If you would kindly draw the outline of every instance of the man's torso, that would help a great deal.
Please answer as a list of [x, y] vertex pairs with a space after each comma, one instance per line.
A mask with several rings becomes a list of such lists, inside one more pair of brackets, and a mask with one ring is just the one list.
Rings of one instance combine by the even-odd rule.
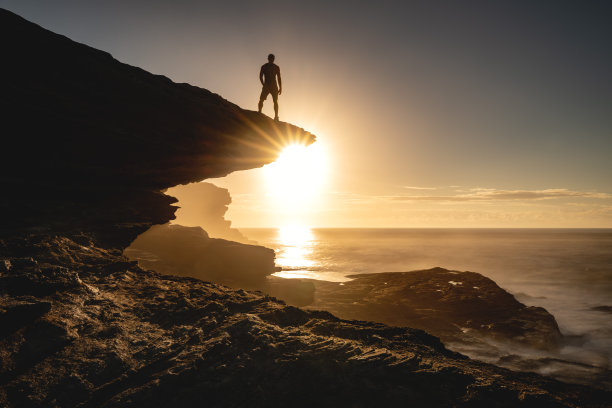
[[268, 89], [272, 89], [277, 90], [277, 85], [276, 76], [280, 74], [280, 70], [278, 66], [274, 63], [268, 62], [262, 66], [261, 71], [264, 76], [264, 86], [268, 88]]

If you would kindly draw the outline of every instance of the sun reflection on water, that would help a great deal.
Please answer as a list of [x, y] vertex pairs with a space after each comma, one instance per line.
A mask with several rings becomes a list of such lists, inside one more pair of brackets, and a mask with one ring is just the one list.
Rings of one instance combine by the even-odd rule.
[[344, 273], [335, 272], [327, 270], [325, 262], [318, 258], [320, 255], [319, 241], [310, 227], [300, 226], [286, 226], [278, 229], [276, 239], [277, 247], [276, 259], [276, 263], [283, 270], [272, 275], [284, 278], [297, 278], [323, 280], [337, 282], [342, 282], [350, 280]]
[[314, 266], [315, 262], [311, 259], [314, 237], [310, 227], [293, 226], [289, 227], [283, 227], [278, 229], [278, 242], [283, 246], [277, 255], [276, 262], [285, 269], [289, 269], [293, 272], [297, 272], [296, 269], [308, 268]]
[[298, 226], [286, 226], [278, 229], [277, 241], [281, 244], [281, 248], [277, 254], [276, 259], [277, 265], [281, 266], [283, 270], [274, 274], [276, 276], [286, 278], [316, 278], [315, 274], [309, 269], [316, 266], [316, 262], [312, 259], [314, 243], [314, 236], [310, 227]]

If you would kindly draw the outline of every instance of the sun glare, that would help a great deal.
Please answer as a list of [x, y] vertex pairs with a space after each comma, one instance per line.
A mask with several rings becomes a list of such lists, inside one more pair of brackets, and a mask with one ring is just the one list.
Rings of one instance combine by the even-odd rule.
[[328, 168], [327, 157], [324, 150], [319, 143], [308, 146], [297, 144], [286, 146], [276, 161], [264, 167], [268, 195], [273, 199], [282, 215], [295, 214], [309, 210], [315, 201], [317, 201], [328, 178]]
[[277, 262], [284, 267], [294, 268], [300, 268], [311, 267], [314, 263], [310, 258], [312, 252], [311, 245], [314, 238], [311, 229], [307, 227], [293, 226], [288, 227], [286, 226], [278, 229], [279, 241], [282, 245], [283, 249], [277, 256]]

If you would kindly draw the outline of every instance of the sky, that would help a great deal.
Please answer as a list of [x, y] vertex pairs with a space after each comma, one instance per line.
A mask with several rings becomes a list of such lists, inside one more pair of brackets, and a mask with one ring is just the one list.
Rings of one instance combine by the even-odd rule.
[[[611, 1], [408, 1], [175, 1], [0, 0], [0, 6], [48, 29], [107, 52], [119, 60], [171, 78], [211, 90], [246, 109], [256, 109], [261, 86], [257, 75], [269, 52], [274, 53], [283, 77], [283, 93], [280, 98], [280, 117], [317, 135], [312, 162], [304, 162], [308, 196], [287, 193], [269, 168], [244, 171], [211, 182], [229, 190], [234, 200], [227, 215], [237, 227], [270, 227], [294, 223], [317, 227], [612, 227], [612, 23]], [[272, 116], [272, 103], [267, 100], [263, 112]]]

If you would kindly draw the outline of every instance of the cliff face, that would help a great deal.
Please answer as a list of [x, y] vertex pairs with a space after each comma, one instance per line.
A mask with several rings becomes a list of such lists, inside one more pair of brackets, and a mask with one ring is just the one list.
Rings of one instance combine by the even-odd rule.
[[241, 108], [206, 90], [186, 84], [177, 84], [166, 78], [117, 61], [109, 54], [75, 42], [28, 22], [5, 10], [0, 10], [0, 34], [3, 56], [1, 67], [2, 95], [2, 159], [0, 163], [0, 179], [3, 189], [0, 211], [3, 215], [0, 236], [12, 236], [20, 232], [61, 231], [73, 234], [91, 232], [94, 240], [107, 247], [124, 247], [147, 227], [173, 219], [173, 199], [162, 194], [162, 190], [177, 185], [225, 175], [233, 171], [258, 167], [273, 161], [283, 145], [290, 141], [313, 143], [314, 137], [302, 129]]

